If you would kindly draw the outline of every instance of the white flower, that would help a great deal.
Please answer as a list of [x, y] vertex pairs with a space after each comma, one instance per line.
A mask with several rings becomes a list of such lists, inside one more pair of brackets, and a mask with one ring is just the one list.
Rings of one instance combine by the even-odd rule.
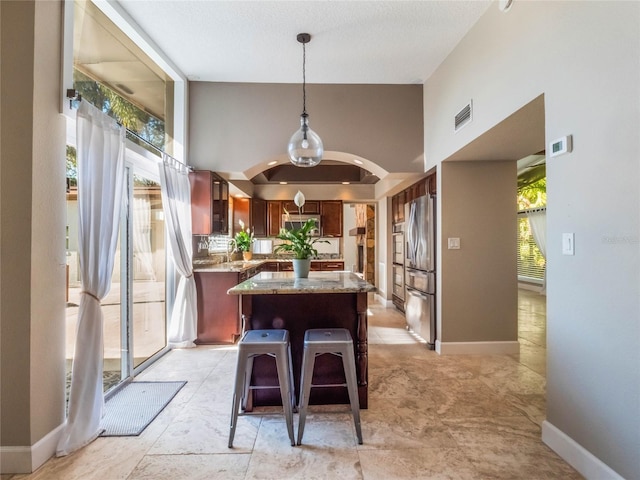
[[305, 204], [305, 198], [302, 192], [300, 191], [298, 191], [295, 196], [294, 198], [294, 202], [297, 207], [300, 208]]

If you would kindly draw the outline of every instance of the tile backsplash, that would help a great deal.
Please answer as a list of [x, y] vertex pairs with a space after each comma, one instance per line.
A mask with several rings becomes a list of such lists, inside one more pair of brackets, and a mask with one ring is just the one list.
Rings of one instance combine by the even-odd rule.
[[[193, 235], [193, 253], [194, 259], [211, 257], [213, 256], [222, 258], [226, 257], [229, 252], [228, 248], [231, 237], [225, 236], [209, 236]], [[324, 238], [329, 243], [315, 243], [320, 258], [340, 258], [340, 238]], [[283, 241], [271, 239], [256, 239], [253, 249], [253, 253], [262, 256], [271, 256], [273, 253], [273, 248]]]

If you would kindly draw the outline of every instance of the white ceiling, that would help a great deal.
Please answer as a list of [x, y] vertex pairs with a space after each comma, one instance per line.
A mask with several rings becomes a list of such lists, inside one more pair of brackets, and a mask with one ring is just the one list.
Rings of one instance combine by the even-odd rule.
[[307, 47], [307, 83], [421, 84], [429, 77], [491, 4], [491, 0], [405, 1], [302, 1], [134, 0], [119, 0], [119, 4], [190, 80], [222, 82], [299, 83], [302, 79], [302, 48], [295, 38], [298, 33], [305, 32], [313, 36]]

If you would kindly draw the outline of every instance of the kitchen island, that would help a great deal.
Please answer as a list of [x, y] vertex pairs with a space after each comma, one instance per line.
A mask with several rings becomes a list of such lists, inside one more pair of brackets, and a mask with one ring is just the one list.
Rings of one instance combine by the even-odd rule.
[[[207, 258], [194, 259], [193, 263], [197, 294], [197, 310], [198, 314], [197, 337], [195, 344], [232, 344], [236, 342], [242, 331], [239, 300], [237, 296], [230, 296], [226, 294], [227, 290], [262, 271], [293, 271], [291, 258], [264, 258], [245, 261], [213, 262]], [[321, 271], [344, 270], [344, 260], [337, 258], [319, 258], [312, 260], [311, 268], [315, 271]]]
[[[244, 329], [288, 329], [290, 336], [294, 376], [297, 398], [301, 370], [304, 334], [308, 328], [347, 328], [351, 333], [354, 343], [360, 407], [367, 409], [368, 368], [367, 313], [367, 293], [375, 291], [375, 287], [351, 272], [311, 272], [308, 279], [296, 279], [291, 272], [263, 272], [229, 289], [228, 295], [241, 295], [241, 307]], [[316, 359], [313, 384], [341, 384], [345, 382], [341, 359], [332, 355], [323, 355]], [[252, 380], [252, 386], [277, 385], [277, 376], [274, 359], [264, 356], [255, 359]], [[349, 403], [346, 387], [324, 387], [311, 389], [310, 404], [338, 404]], [[253, 390], [248, 406], [279, 405], [281, 401], [278, 389]]]

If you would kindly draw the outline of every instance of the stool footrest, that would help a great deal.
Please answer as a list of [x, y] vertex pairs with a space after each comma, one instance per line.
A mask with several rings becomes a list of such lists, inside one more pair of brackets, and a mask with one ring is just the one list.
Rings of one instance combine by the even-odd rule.
[[348, 384], [346, 383], [342, 383], [338, 384], [311, 384], [312, 389], [313, 388], [328, 387], [348, 387]]

